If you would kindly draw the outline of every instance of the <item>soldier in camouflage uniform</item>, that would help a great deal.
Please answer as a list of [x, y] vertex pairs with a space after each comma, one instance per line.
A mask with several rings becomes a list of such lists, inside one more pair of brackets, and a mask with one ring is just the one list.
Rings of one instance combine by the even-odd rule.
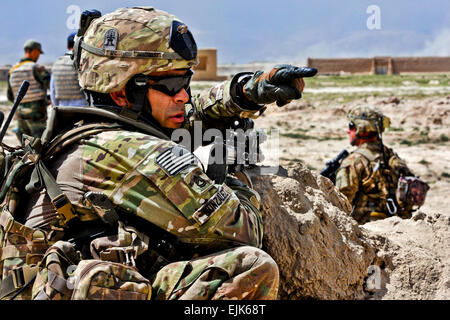
[[[262, 249], [263, 228], [258, 193], [231, 176], [222, 184], [216, 184], [205, 174], [200, 163], [190, 151], [170, 141], [171, 132], [179, 128], [191, 129], [194, 120], [201, 120], [204, 128], [220, 128], [232, 117], [255, 117], [265, 104], [275, 102], [282, 105], [300, 97], [304, 84], [303, 77], [313, 76], [318, 70], [287, 65], [278, 65], [269, 72], [241, 73], [190, 100], [189, 86], [192, 67], [197, 64], [197, 51], [194, 39], [186, 25], [172, 15], [150, 7], [121, 8], [112, 13], [94, 19], [85, 32], [75, 39], [74, 63], [79, 71], [80, 84], [94, 105], [86, 108], [53, 107], [48, 129], [43, 136], [44, 144], [74, 126], [79, 131], [86, 125], [93, 125], [93, 130], [45, 163], [69, 202], [57, 206], [61, 197], [53, 196], [50, 191], [32, 194], [24, 207], [26, 227], [43, 229], [51, 243], [61, 239], [89, 239], [80, 249], [84, 257], [130, 264], [152, 282], [152, 299], [276, 299], [280, 274], [277, 265]], [[115, 229], [118, 244], [129, 238], [127, 250], [110, 244], [114, 233], [105, 238], [103, 233], [108, 227], [100, 218], [112, 213], [118, 214], [120, 233]], [[38, 276], [33, 289], [33, 298], [47, 298], [54, 295], [41, 287], [48, 275]], [[99, 205], [89, 200], [89, 192], [102, 195], [112, 207]], [[74, 207], [75, 218], [66, 216], [67, 207]], [[102, 234], [93, 240], [88, 236]], [[139, 239], [140, 246], [131, 245]], [[66, 221], [78, 221], [72, 225]]]
[[46, 91], [49, 87], [50, 76], [50, 72], [36, 63], [43, 51], [40, 43], [33, 40], [28, 40], [24, 45], [25, 57], [20, 60], [20, 62], [11, 68], [8, 75], [8, 87], [7, 96], [9, 101], [13, 102], [23, 81], [26, 80], [30, 82], [30, 86], [26, 94], [18, 108], [16, 114], [18, 121], [18, 126], [16, 134], [20, 142], [22, 140], [22, 135], [25, 134], [35, 137], [40, 137], [45, 129], [45, 124], [47, 116], [47, 106], [48, 104]]
[[349, 124], [348, 133], [351, 145], [358, 147], [342, 163], [336, 174], [336, 187], [347, 197], [353, 208], [352, 217], [361, 224], [395, 215], [405, 218], [411, 218], [412, 208], [398, 201], [395, 196], [398, 180], [401, 175], [408, 176], [413, 175], [403, 160], [390, 148], [383, 145], [380, 140], [381, 134], [390, 124], [390, 119], [382, 114], [379, 110], [373, 107], [358, 106], [348, 112]]

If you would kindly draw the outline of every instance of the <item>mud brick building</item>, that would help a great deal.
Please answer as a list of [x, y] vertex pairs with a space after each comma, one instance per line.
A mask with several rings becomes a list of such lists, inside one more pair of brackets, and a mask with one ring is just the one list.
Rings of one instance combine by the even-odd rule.
[[338, 74], [342, 73], [361, 74], [392, 74], [415, 73], [443, 73], [450, 72], [450, 57], [374, 57], [372, 58], [340, 58], [324, 59], [308, 58], [307, 65], [318, 69], [320, 74]]
[[199, 49], [198, 52], [199, 64], [193, 69], [194, 71], [193, 80], [219, 81], [227, 79], [226, 77], [217, 75], [217, 49], [212, 48], [210, 49]]

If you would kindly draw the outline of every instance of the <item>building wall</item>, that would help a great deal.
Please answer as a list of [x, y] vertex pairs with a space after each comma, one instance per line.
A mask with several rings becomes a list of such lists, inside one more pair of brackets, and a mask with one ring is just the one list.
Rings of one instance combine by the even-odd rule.
[[393, 67], [395, 73], [422, 72], [450, 72], [450, 57], [416, 57], [404, 58], [400, 57], [398, 58], [393, 58]]
[[321, 74], [337, 74], [341, 72], [358, 73], [370, 73], [371, 71], [372, 63], [371, 59], [357, 58], [328, 59], [316, 59], [308, 58], [307, 66], [317, 68]]
[[193, 80], [209, 80], [213, 81], [216, 80], [218, 81], [223, 80], [227, 77], [219, 76], [217, 74], [217, 49], [198, 49], [199, 64], [193, 68], [194, 71]]
[[307, 65], [318, 69], [320, 74], [338, 74], [342, 72], [352, 73], [356, 74], [360, 73], [377, 74], [384, 73], [388, 74], [411, 73], [436, 73], [450, 72], [450, 57], [376, 57], [372, 58], [351, 58], [329, 59], [322, 59], [308, 58]]

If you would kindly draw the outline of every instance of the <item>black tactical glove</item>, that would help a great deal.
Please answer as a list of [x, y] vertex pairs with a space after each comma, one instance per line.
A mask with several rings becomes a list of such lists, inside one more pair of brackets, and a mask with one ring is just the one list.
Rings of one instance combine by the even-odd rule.
[[244, 86], [244, 93], [247, 98], [258, 104], [268, 104], [276, 101], [278, 106], [282, 106], [288, 103], [292, 100], [301, 98], [301, 93], [305, 85], [303, 78], [306, 77], [312, 77], [317, 73], [317, 69], [306, 67], [297, 67], [292, 65], [282, 64], [274, 67], [273, 69], [266, 73], [262, 71], [257, 71]]

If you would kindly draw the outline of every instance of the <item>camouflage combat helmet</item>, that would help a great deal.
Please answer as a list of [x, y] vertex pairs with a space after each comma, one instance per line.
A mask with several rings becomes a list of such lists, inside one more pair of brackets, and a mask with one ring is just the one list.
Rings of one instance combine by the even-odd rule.
[[83, 12], [80, 22], [80, 27], [75, 41], [74, 54], [74, 66], [78, 70], [80, 86], [84, 89], [102, 93], [108, 93], [121, 90], [134, 75], [141, 74], [146, 75], [153, 72], [190, 68], [198, 63], [197, 48], [192, 35], [186, 25], [174, 16], [163, 11], [148, 7], [135, 7], [131, 8], [122, 8], [101, 17], [99, 11], [93, 10], [99, 14], [83, 31], [83, 14], [93, 12], [89, 11]]
[[377, 128], [380, 128], [382, 132], [390, 126], [390, 118], [382, 114], [381, 111], [374, 107], [368, 106], [357, 106], [348, 112], [347, 116], [350, 122], [354, 123], [356, 130], [356, 136], [366, 136], [371, 133], [376, 133], [380, 130]]

